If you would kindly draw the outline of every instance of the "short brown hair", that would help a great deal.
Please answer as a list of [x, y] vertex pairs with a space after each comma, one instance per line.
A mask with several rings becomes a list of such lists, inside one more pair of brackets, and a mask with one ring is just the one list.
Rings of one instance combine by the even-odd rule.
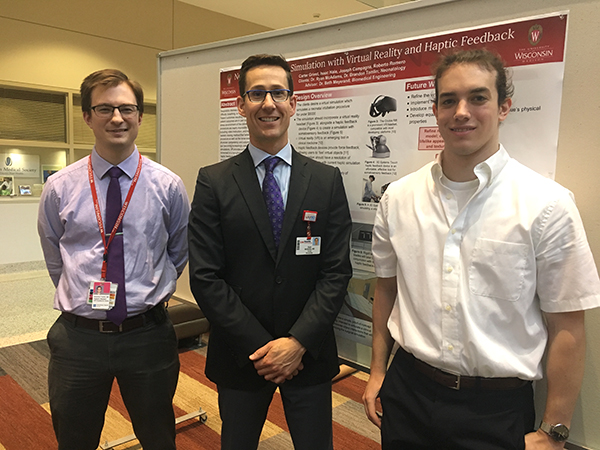
[[91, 104], [93, 90], [98, 86], [102, 86], [106, 88], [115, 87], [123, 83], [127, 84], [132, 90], [135, 96], [140, 115], [143, 114], [144, 106], [144, 99], [143, 90], [141, 86], [137, 81], [131, 80], [121, 71], [114, 69], [104, 69], [92, 73], [85, 78], [82, 83], [80, 88], [81, 100], [81, 107], [83, 112], [90, 114], [92, 105]]
[[499, 55], [486, 49], [471, 49], [459, 51], [442, 56], [432, 67], [432, 71], [435, 78], [435, 92], [434, 103], [438, 103], [438, 81], [451, 66], [459, 64], [473, 64], [477, 65], [481, 68], [496, 73], [496, 87], [498, 95], [498, 106], [502, 105], [507, 98], [511, 98], [514, 92], [514, 88], [508, 70], [505, 66], [503, 61]]
[[246, 75], [249, 70], [261, 66], [277, 66], [282, 68], [285, 70], [288, 83], [288, 88], [293, 95], [294, 90], [293, 85], [293, 78], [291, 72], [290, 66], [283, 56], [278, 55], [258, 54], [249, 57], [243, 62], [240, 71], [238, 83], [239, 84], [240, 96], [244, 95], [246, 91]]

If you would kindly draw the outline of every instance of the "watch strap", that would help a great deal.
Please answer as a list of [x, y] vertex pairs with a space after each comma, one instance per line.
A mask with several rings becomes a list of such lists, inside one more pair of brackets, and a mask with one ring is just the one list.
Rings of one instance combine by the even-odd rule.
[[542, 421], [539, 428], [547, 434], [553, 439], [558, 442], [563, 442], [567, 440], [569, 436], [569, 428], [561, 423], [555, 425]]

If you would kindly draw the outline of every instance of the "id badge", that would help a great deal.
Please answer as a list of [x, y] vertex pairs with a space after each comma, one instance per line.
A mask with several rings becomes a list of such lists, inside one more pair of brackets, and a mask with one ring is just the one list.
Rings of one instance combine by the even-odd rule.
[[310, 237], [312, 238], [304, 237], [297, 237], [296, 240], [296, 255], [299, 256], [312, 255], [316, 255], [320, 254], [321, 246], [321, 237]]
[[114, 308], [118, 284], [105, 281], [92, 281], [90, 284], [90, 288], [88, 300], [88, 304], [91, 304], [93, 309], [102, 310], [109, 310]]

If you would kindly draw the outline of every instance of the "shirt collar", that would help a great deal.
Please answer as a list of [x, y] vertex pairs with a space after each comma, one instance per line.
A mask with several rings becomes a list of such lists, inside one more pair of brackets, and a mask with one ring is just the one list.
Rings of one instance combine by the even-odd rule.
[[[493, 180], [502, 170], [510, 159], [510, 156], [501, 143], [497, 152], [484, 161], [476, 165], [474, 169], [474, 173], [479, 180], [480, 187], [489, 185]], [[443, 154], [441, 151], [436, 157], [431, 169], [432, 176], [436, 184], [440, 182], [443, 175], [443, 171], [441, 165]]]
[[480, 180], [480, 186], [489, 186], [502, 170], [509, 160], [510, 157], [501, 143], [497, 152], [496, 152], [486, 160], [476, 165], [474, 170], [475, 174]]
[[[91, 155], [92, 161], [92, 165], [95, 175], [99, 178], [103, 178], [106, 174], [113, 166], [112, 164], [105, 160], [99, 155], [94, 147]], [[127, 159], [118, 164], [118, 166], [131, 180], [136, 172], [139, 160], [139, 153], [136, 145], [134, 151]]]
[[[254, 146], [250, 143], [248, 146], [255, 167], [259, 166], [262, 162], [262, 161], [268, 157], [273, 156]], [[277, 156], [287, 163], [290, 167], [292, 164], [292, 150], [289, 142], [274, 156]]]
[[435, 183], [437, 184], [441, 184], [441, 179], [443, 175], [443, 171], [441, 165], [442, 158], [442, 154], [441, 152], [437, 154], [436, 153], [434, 162], [432, 163], [431, 170], [431, 174]]

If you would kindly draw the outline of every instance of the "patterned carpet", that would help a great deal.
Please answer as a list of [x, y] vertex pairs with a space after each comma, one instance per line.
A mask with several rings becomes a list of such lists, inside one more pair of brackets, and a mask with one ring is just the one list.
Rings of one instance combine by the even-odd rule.
[[[49, 351], [45, 340], [0, 348], [0, 450], [47, 450], [57, 448], [53, 433], [49, 411], [47, 385], [47, 370]], [[180, 423], [177, 427], [177, 450], [219, 450], [220, 419], [218, 414], [216, 386], [204, 376], [205, 354], [206, 346], [192, 350], [184, 350], [180, 353], [181, 371], [174, 403], [176, 417], [196, 411], [201, 407], [208, 414], [208, 419], [204, 425], [196, 419]], [[380, 448], [379, 430], [366, 419], [361, 402], [361, 397], [366, 381], [366, 374], [357, 373], [335, 382], [333, 390], [334, 446], [337, 450], [367, 450]], [[261, 437], [260, 450], [294, 450], [285, 421], [282, 404], [277, 392]], [[114, 440], [133, 433], [127, 413], [115, 383], [111, 397], [101, 442]], [[136, 450], [141, 448], [137, 440], [114, 448], [118, 450]]]

